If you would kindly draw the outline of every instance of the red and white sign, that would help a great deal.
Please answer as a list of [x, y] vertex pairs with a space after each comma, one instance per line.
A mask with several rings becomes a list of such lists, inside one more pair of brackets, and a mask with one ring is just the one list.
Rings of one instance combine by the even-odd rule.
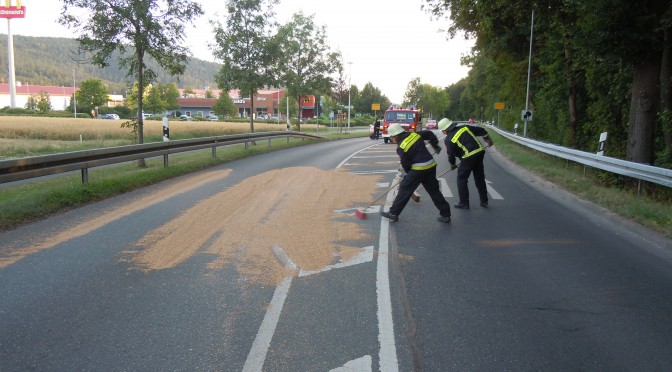
[[25, 18], [26, 8], [25, 6], [18, 7], [6, 7], [0, 6], [0, 18], [4, 18], [8, 19], [13, 18]]

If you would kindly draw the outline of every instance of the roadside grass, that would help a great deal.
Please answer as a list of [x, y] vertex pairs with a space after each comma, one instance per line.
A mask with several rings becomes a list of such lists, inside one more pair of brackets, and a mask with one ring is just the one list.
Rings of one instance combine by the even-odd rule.
[[[147, 168], [139, 168], [136, 162], [115, 166], [90, 169], [88, 174], [89, 184], [82, 184], [80, 172], [67, 175], [45, 179], [14, 186], [0, 187], [0, 231], [6, 230], [95, 201], [101, 200], [165, 180], [234, 160], [272, 151], [314, 143], [314, 140], [295, 138], [280, 138], [272, 141], [270, 147], [267, 140], [257, 141], [257, 145], [250, 145], [246, 150], [243, 144], [219, 147], [214, 158], [210, 149], [170, 155], [168, 167], [163, 167], [163, 157], [146, 159]], [[328, 140], [363, 136], [363, 133], [350, 133], [329, 135]]]
[[616, 214], [662, 233], [668, 238], [672, 238], [672, 190], [659, 185], [648, 185], [646, 193], [638, 194], [637, 181], [624, 177], [615, 175], [561, 159], [532, 150], [506, 139], [493, 131], [489, 131], [498, 150], [509, 159], [524, 168], [572, 193], [583, 199], [601, 206]]

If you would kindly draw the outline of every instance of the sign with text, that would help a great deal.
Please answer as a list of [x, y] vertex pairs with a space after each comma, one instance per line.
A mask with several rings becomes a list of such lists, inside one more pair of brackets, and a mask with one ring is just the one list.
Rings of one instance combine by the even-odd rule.
[[371, 110], [376, 111], [380, 110], [380, 104], [378, 103], [373, 103], [372, 106]]
[[20, 0], [17, 0], [16, 6], [11, 6], [11, 0], [5, 0], [5, 6], [0, 6], [0, 18], [10, 19], [11, 18], [25, 18], [26, 9], [24, 5], [23, 7]]
[[495, 109], [497, 110], [501, 110], [505, 108], [505, 104], [502, 102], [499, 102], [495, 103]]

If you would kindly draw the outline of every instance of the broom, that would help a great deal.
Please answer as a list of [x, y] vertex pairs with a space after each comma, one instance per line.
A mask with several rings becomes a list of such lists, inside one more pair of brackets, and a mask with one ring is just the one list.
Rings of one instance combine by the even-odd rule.
[[[399, 184], [403, 178], [391, 186], [368, 205], [370, 205], [374, 204], [389, 193], [389, 192]], [[363, 208], [358, 208], [355, 212], [355, 216], [360, 219], [364, 220], [367, 219], [367, 215], [364, 211]]]
[[[416, 192], [418, 191], [414, 191], [413, 196], [412, 194], [411, 199], [415, 202], [420, 202], [420, 195]], [[449, 169], [437, 176], [438, 179], [454, 169]], [[459, 167], [460, 164], [457, 164], [455, 170], [458, 166]], [[422, 187], [422, 185], [419, 186]]]

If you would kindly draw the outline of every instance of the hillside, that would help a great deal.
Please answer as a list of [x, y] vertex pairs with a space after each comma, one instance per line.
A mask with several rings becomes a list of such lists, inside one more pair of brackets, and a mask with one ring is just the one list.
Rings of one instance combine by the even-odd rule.
[[[77, 44], [75, 39], [42, 37], [30, 37], [14, 35], [14, 60], [16, 81], [25, 84], [64, 86], [73, 86], [73, 70], [75, 70], [75, 77], [78, 85], [84, 80], [95, 78], [102, 80], [108, 87], [111, 92], [122, 92], [135, 80], [127, 77], [127, 71], [120, 69], [114, 56], [109, 60], [110, 66], [102, 69], [87, 62], [86, 56], [78, 55]], [[178, 80], [167, 74], [152, 61], [147, 63], [158, 75], [158, 83], [176, 82], [179, 88], [192, 88], [203, 89], [204, 87], [217, 88], [214, 77], [219, 70], [219, 64], [192, 58], [184, 74]], [[0, 82], [8, 82], [7, 70], [7, 34], [0, 34], [0, 65], [3, 72], [0, 76]]]

